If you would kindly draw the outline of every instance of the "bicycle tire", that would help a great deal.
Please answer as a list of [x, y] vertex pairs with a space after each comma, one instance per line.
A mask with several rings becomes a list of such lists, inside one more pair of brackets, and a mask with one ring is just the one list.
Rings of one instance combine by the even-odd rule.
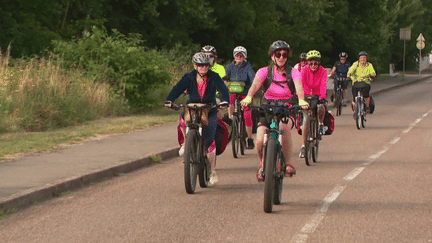
[[239, 131], [238, 132], [239, 123], [238, 118], [235, 116], [233, 116], [232, 121], [232, 137], [231, 141], [233, 156], [234, 158], [238, 158], [239, 152], [239, 139], [238, 141], [239, 133], [238, 135]]
[[341, 115], [342, 107], [342, 102], [343, 98], [342, 91], [340, 90], [338, 91], [338, 95], [337, 110], [336, 115], [339, 116]]
[[245, 124], [243, 117], [243, 115], [240, 124], [240, 128], [239, 130], [241, 131], [239, 135], [240, 139], [239, 138], [240, 146], [240, 153], [241, 155], [245, 155], [246, 143], [246, 136], [247, 138]]
[[313, 146], [312, 147], [312, 152], [311, 150], [312, 158], [313, 162], [316, 163], [318, 160], [319, 144], [319, 140], [315, 140], [315, 142]]
[[[281, 152], [277, 154], [277, 163], [275, 181], [274, 191], [274, 195], [273, 204], [276, 205], [280, 205], [282, 201], [283, 181], [285, 174], [286, 171], [285, 164], [282, 150]], [[281, 149], [280, 146], [279, 149]]]
[[265, 174], [264, 197], [264, 212], [269, 213], [271, 213], [273, 209], [274, 192], [275, 186], [275, 173], [277, 153], [277, 144], [276, 139], [272, 138], [271, 137], [268, 141], [267, 146], [267, 151], [265, 159]]
[[199, 178], [199, 184], [201, 188], [205, 188], [208, 187], [209, 183], [210, 169], [210, 164], [207, 157], [205, 156], [203, 157], [205, 158], [204, 160], [200, 167], [198, 176]]
[[200, 145], [198, 130], [189, 130], [186, 139], [184, 159], [184, 180], [186, 192], [189, 194], [193, 194], [196, 188], [197, 174], [197, 170], [196, 172], [198, 161]]
[[313, 130], [316, 129], [314, 125], [314, 120], [311, 119], [309, 125], [309, 129], [308, 134], [306, 139], [305, 152], [305, 162], [307, 166], [309, 166], [311, 165], [312, 157], [312, 150], [314, 139], [313, 134]]
[[361, 101], [360, 103], [359, 98], [356, 98], [356, 107], [355, 114], [356, 126], [359, 131], [361, 128], [361, 121], [362, 119], [360, 111]]

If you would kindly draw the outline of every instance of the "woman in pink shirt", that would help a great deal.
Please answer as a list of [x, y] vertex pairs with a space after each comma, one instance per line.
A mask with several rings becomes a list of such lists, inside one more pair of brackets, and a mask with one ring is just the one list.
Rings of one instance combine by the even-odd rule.
[[[263, 103], [275, 101], [289, 103], [293, 97], [288, 84], [290, 82], [294, 82], [296, 93], [299, 99], [300, 105], [309, 105], [304, 100], [303, 90], [301, 85], [300, 74], [298, 70], [290, 67], [287, 63], [288, 58], [291, 53], [290, 46], [284, 41], [279, 40], [275, 42], [270, 46], [269, 53], [271, 60], [271, 64], [258, 70], [246, 98], [242, 100], [242, 104], [246, 105], [250, 104], [254, 95], [262, 86], [266, 86]], [[296, 171], [291, 162], [292, 147], [291, 130], [291, 121], [288, 124], [280, 123], [280, 128], [283, 134], [282, 139], [282, 148], [286, 163], [286, 176], [296, 174]], [[259, 166], [256, 174], [258, 181], [263, 181], [263, 168], [264, 164], [263, 157], [263, 144], [265, 132], [269, 124], [267, 120], [261, 116], [258, 126], [256, 138], [256, 146], [259, 158]], [[273, 74], [273, 77], [269, 77], [269, 68]]]
[[[305, 96], [310, 95], [319, 96], [321, 103], [326, 103], [327, 79], [327, 70], [320, 64], [321, 56], [320, 51], [312, 50], [307, 53], [306, 58], [308, 64], [302, 69], [301, 74], [301, 80]], [[303, 116], [302, 137], [302, 145], [299, 156], [300, 158], [304, 158], [305, 154], [306, 133], [305, 126], [309, 118], [307, 112], [303, 112]], [[318, 119], [319, 123], [320, 133], [323, 133], [324, 126], [323, 123], [325, 112], [325, 106], [321, 104], [317, 106], [318, 112]]]

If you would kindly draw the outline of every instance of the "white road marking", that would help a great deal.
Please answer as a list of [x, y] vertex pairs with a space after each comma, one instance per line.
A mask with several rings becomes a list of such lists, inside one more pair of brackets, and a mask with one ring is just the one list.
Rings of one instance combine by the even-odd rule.
[[[325, 216], [331, 203], [333, 203], [346, 187], [348, 185], [340, 186], [338, 185], [323, 199], [324, 203], [320, 208], [318, 208], [309, 221], [302, 228], [300, 233], [296, 235], [292, 238], [291, 242], [300, 243], [306, 243], [309, 235], [313, 233]], [[363, 163], [366, 166], [371, 164], [382, 155], [388, 151], [389, 147], [384, 146], [382, 150], [371, 156]], [[347, 181], [347, 183], [357, 177], [366, 167], [358, 167], [346, 175], [343, 179]], [[423, 114], [421, 118], [410, 124], [408, 128], [402, 131], [403, 135], [407, 133], [419, 123], [424, 118], [431, 113], [432, 113], [432, 109], [427, 112], [428, 113]], [[392, 145], [396, 144], [401, 138], [399, 135], [388, 142]], [[430, 140], [428, 138], [427, 145], [432, 147], [432, 135]]]

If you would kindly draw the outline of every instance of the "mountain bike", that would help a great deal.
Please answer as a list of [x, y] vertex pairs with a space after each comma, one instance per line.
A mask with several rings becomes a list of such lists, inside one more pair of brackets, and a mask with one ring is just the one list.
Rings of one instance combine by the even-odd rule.
[[311, 161], [316, 162], [318, 161], [319, 143], [321, 139], [321, 134], [319, 133], [318, 118], [318, 104], [322, 104], [321, 103], [318, 96], [310, 95], [306, 95], [305, 99], [310, 105], [310, 109], [306, 111], [308, 115], [309, 119], [306, 125], [307, 131], [303, 131], [307, 133], [306, 137], [305, 152], [305, 161], [306, 165], [311, 166]]
[[334, 99], [334, 103], [336, 108], [336, 116], [342, 115], [341, 114], [343, 103], [343, 90], [342, 86], [343, 84], [347, 79], [347, 77], [340, 76], [335, 79], [335, 81], [337, 85], [336, 91]]
[[354, 117], [356, 122], [356, 126], [359, 131], [361, 128], [365, 128], [366, 116], [366, 105], [365, 100], [363, 96], [363, 90], [366, 86], [366, 82], [355, 82], [353, 86], [352, 87], [357, 89], [357, 94], [355, 98], [354, 97], [355, 109], [355, 113]]
[[261, 113], [264, 113], [270, 122], [269, 128], [266, 131], [266, 135], [264, 139], [263, 149], [264, 167], [263, 175], [265, 179], [264, 192], [264, 211], [267, 213], [271, 213], [273, 209], [273, 205], [279, 205], [282, 200], [283, 181], [286, 171], [286, 167], [284, 157], [282, 150], [281, 140], [283, 135], [279, 127], [279, 122], [288, 123], [291, 119], [293, 125], [291, 129], [294, 125], [294, 118], [300, 107], [296, 106], [291, 107], [284, 105], [263, 105], [263, 107], [257, 106], [250, 106], [254, 109]]
[[247, 133], [246, 132], [244, 116], [242, 107], [240, 103], [241, 99], [237, 93], [235, 99], [233, 116], [232, 121], [232, 135], [231, 140], [233, 156], [234, 158], [238, 158], [239, 156], [239, 152], [242, 156], [243, 155], [245, 154], [246, 144]]
[[183, 156], [184, 166], [184, 181], [186, 192], [189, 194], [193, 194], [196, 188], [197, 176], [199, 179], [199, 185], [203, 188], [208, 187], [210, 174], [211, 170], [204, 143], [202, 136], [202, 127], [208, 124], [208, 113], [212, 106], [208, 104], [194, 103], [190, 103], [186, 105], [182, 104], [172, 104], [171, 108], [175, 110], [184, 109], [186, 125], [185, 151]]

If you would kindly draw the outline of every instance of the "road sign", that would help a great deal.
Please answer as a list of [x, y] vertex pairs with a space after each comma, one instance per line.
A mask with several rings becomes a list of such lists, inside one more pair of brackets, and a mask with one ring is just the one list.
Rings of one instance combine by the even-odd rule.
[[420, 41], [416, 43], [416, 47], [420, 50], [424, 49], [425, 47], [425, 43], [426, 42]]
[[411, 28], [400, 28], [400, 39], [403, 40], [411, 40]]
[[423, 35], [422, 34], [421, 32], [420, 34], [416, 40], [419, 41], [425, 42], [425, 39]]

